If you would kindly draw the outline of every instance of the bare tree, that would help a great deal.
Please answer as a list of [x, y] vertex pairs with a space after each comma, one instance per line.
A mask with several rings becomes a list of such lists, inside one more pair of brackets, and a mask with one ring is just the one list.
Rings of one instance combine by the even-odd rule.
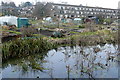
[[34, 10], [33, 11], [33, 16], [38, 17], [36, 18], [41, 18], [46, 17], [53, 16], [52, 5], [51, 3], [41, 2], [37, 2]]
[[39, 19], [44, 17], [45, 16], [44, 12], [45, 14], [45, 4], [41, 3], [42, 2], [37, 2], [35, 6], [35, 9], [33, 11], [33, 16], [37, 17]]
[[16, 6], [14, 2], [8, 2], [10, 3], [4, 2], [2, 2], [1, 6], [2, 4], [2, 15], [10, 15], [17, 16], [18, 15], [18, 11]]
[[13, 2], [8, 2], [10, 3], [5, 2], [1, 2], [2, 6], [6, 7], [10, 6], [8, 7], [16, 7], [15, 3]]
[[45, 16], [47, 17], [48, 16], [52, 16], [53, 14], [52, 8], [52, 4], [51, 3], [47, 3], [44, 8]]

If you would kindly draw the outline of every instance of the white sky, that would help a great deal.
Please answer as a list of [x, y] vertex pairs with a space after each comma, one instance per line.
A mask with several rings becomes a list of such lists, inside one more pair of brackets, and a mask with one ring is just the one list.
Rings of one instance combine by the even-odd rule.
[[55, 2], [56, 3], [67, 2], [68, 4], [79, 5], [81, 4], [85, 6], [87, 5], [88, 6], [97, 7], [95, 6], [107, 8], [112, 8], [117, 9], [118, 7], [118, 3], [120, 0], [0, 0], [1, 1], [7, 1], [7, 2], [11, 1], [15, 2], [16, 5], [20, 4], [21, 2], [25, 2], [29, 1], [34, 3], [38, 1], [45, 2]]

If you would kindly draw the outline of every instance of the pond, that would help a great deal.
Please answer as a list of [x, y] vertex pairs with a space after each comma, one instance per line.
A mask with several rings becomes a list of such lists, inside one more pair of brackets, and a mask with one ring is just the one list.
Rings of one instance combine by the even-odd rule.
[[45, 55], [41, 55], [37, 54], [29, 56], [24, 58], [18, 59], [12, 59], [6, 62], [3, 62], [2, 73], [2, 77], [5, 78], [38, 78], [36, 77], [43, 78], [118, 78], [118, 69], [120, 65], [118, 65], [118, 61], [119, 61], [117, 57], [118, 53], [117, 49], [118, 47], [117, 45], [109, 44], [104, 44], [106, 45], [89, 46], [85, 47], [81, 46], [74, 46], [72, 47], [68, 46], [64, 47], [60, 47], [56, 49], [53, 49], [45, 53]]

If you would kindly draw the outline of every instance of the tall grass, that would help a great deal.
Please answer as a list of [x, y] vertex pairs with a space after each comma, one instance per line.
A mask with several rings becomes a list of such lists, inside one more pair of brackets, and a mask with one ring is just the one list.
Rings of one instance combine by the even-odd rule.
[[19, 39], [15, 41], [11, 41], [3, 44], [2, 49], [2, 57], [3, 61], [5, 59], [13, 58], [14, 57], [18, 57], [27, 56], [31, 54], [34, 54], [39, 53], [39, 54], [50, 49], [54, 48], [56, 46], [54, 44], [47, 42], [48, 41], [41, 38], [36, 38], [34, 39]]

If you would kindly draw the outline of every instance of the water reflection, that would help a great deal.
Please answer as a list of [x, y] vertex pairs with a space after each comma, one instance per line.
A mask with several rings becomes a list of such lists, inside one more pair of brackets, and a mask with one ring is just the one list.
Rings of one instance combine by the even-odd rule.
[[[69, 47], [71, 46], [63, 47], [62, 47], [48, 51], [47, 55], [35, 55], [29, 56], [26, 58], [12, 60], [7, 62], [3, 64], [3, 77], [6, 78], [14, 77], [19, 78], [17, 77], [36, 78], [36, 77], [43, 78], [118, 78], [118, 67], [117, 48], [118, 46], [110, 44], [106, 44], [103, 46], [98, 45], [96, 46], [89, 46], [85, 47], [81, 46], [77, 46]], [[10, 73], [7, 73], [8, 72]]]
[[[3, 64], [2, 69], [3, 67], [3, 76], [4, 76], [4, 69], [5, 71], [6, 72], [10, 71], [9, 72], [11, 73], [5, 73], [5, 74], [9, 74], [6, 76], [15, 77], [24, 77], [24, 75], [32, 77], [28, 74], [32, 73], [34, 76], [34, 73], [38, 73], [39, 71], [42, 72], [43, 72], [44, 68], [43, 68], [42, 64], [46, 62], [44, 59], [44, 55], [45, 57], [46, 55], [41, 53], [40, 55], [36, 54], [37, 55], [32, 55], [30, 56], [18, 59], [12, 59], [8, 61], [3, 62], [2, 66]], [[14, 74], [16, 74], [16, 76], [11, 76]]]

